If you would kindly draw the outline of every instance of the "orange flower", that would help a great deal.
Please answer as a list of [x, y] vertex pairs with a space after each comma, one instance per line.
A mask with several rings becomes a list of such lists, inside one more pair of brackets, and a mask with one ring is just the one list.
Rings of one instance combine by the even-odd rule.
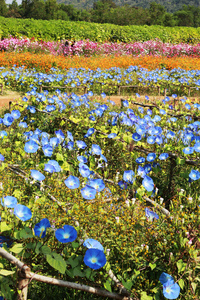
[[126, 68], [130, 66], [139, 66], [146, 69], [151, 70], [159, 68], [165, 68], [169, 70], [176, 68], [181, 68], [187, 70], [196, 69], [200, 69], [200, 58], [194, 57], [182, 56], [184, 57], [174, 57], [170, 58], [164, 57], [142, 56], [141, 57], [125, 56], [111, 56], [89, 57], [80, 57], [76, 56], [70, 57], [57, 56], [41, 54], [23, 53], [12, 53], [0, 52], [0, 66], [9, 67], [16, 65], [17, 67], [22, 66], [26, 68], [36, 68], [36, 70], [45, 72], [49, 72], [52, 67], [61, 69], [78, 68], [95, 69], [99, 68], [104, 69], [108, 69], [112, 67]]

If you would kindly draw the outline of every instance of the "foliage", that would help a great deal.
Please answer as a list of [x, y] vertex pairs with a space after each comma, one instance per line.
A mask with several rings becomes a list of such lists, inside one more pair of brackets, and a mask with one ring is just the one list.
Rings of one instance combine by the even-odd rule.
[[[46, 91], [37, 93], [36, 80], [22, 69], [17, 69], [18, 76], [28, 82], [25, 97], [12, 105], [11, 111], [1, 111], [1, 134], [0, 179], [2, 183], [0, 192], [1, 202], [1, 230], [3, 237], [2, 246], [22, 260], [35, 272], [54, 277], [90, 285], [97, 285], [111, 291], [118, 291], [108, 274], [110, 268], [126, 289], [130, 291], [132, 297], [144, 299], [163, 299], [163, 287], [165, 294], [169, 293], [166, 281], [159, 281], [160, 276], [164, 271], [173, 278], [174, 287], [180, 286], [181, 290], [179, 298], [189, 300], [200, 296], [199, 281], [199, 197], [200, 179], [199, 164], [197, 159], [199, 151], [199, 102], [192, 103], [185, 97], [174, 106], [176, 95], [171, 98], [160, 99], [152, 108], [133, 105], [130, 99], [122, 103], [122, 107], [116, 107], [111, 101], [96, 100], [90, 91], [82, 96], [62, 93], [58, 90], [51, 94]], [[88, 237], [100, 242], [104, 249], [102, 268], [98, 270], [87, 267], [84, 263], [84, 254], [88, 251], [83, 243]], [[1, 258], [1, 272], [0, 279], [2, 296], [11, 299], [17, 290], [15, 268]], [[89, 186], [96, 194], [93, 200], [88, 200], [82, 191]], [[70, 69], [72, 80], [82, 73], [86, 77], [85, 70]], [[16, 76], [15, 67], [7, 73], [7, 83], [13, 84], [12, 77]], [[14, 196], [27, 218], [16, 212], [15, 199], [4, 196]], [[43, 150], [47, 145], [53, 149], [50, 154]], [[164, 214], [163, 207], [170, 209], [170, 215]], [[70, 180], [75, 180], [75, 188], [70, 188]], [[148, 199], [155, 201], [155, 207], [149, 205]], [[55, 167], [53, 173], [49, 172], [49, 164]], [[71, 234], [73, 237], [71, 242], [67, 241]], [[99, 250], [90, 252], [99, 254]], [[46, 79], [54, 75], [46, 75]], [[104, 267], [105, 257], [107, 262]]]
[[17, 37], [25, 37], [48, 41], [58, 41], [67, 39], [76, 41], [88, 39], [92, 41], [103, 42], [107, 41], [116, 42], [124, 42], [126, 43], [136, 41], [145, 41], [158, 39], [163, 42], [176, 43], [193, 43], [191, 44], [199, 43], [200, 37], [200, 28], [180, 27], [165, 27], [157, 25], [151, 26], [137, 26], [133, 25], [127, 26], [120, 26], [112, 24], [100, 24], [85, 22], [75, 22], [59, 20], [44, 20], [24, 19], [6, 18], [0, 17], [0, 28], [2, 32], [2, 37], [6, 38], [10, 36]]

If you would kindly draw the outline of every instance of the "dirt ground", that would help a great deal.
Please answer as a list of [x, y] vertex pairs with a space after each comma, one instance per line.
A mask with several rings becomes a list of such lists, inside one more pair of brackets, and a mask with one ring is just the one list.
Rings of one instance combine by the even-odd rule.
[[[21, 96], [18, 92], [10, 91], [5, 91], [7, 92], [3, 94], [5, 95], [0, 95], [0, 108], [7, 107], [5, 108], [9, 108], [9, 102], [18, 100]], [[134, 95], [130, 96], [110, 96], [105, 98], [105, 102], [108, 98], [109, 99], [113, 101], [118, 105], [121, 105], [121, 99], [124, 99], [129, 100], [130, 98], [135, 101], [144, 103], [145, 97], [146, 96], [142, 96], [138, 98], [134, 97], [136, 96]], [[151, 102], [156, 102], [156, 99], [164, 99], [164, 96], [149, 96]], [[191, 97], [190, 99], [192, 100], [196, 100], [200, 101], [200, 99], [198, 98]], [[95, 95], [95, 99], [98, 100], [98, 96], [96, 97]], [[99, 100], [103, 98], [99, 97]]]
[[16, 92], [12, 91], [5, 91], [7, 92], [2, 95], [0, 93], [0, 108], [6, 107], [7, 108], [9, 107], [9, 103], [10, 101], [14, 101], [20, 98], [20, 94]]

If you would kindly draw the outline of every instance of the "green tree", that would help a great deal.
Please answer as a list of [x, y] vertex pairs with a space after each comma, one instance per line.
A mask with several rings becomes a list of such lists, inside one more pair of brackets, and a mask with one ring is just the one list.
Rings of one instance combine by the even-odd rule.
[[183, 10], [179, 11], [178, 10], [175, 14], [174, 12], [174, 18], [175, 16], [177, 26], [183, 26], [192, 27], [194, 24], [193, 20], [193, 16], [192, 12]]
[[2, 16], [6, 17], [7, 15], [8, 10], [5, 0], [0, 0], [0, 16]]
[[163, 25], [169, 27], [174, 27], [176, 25], [176, 21], [173, 14], [169, 13], [165, 13], [163, 19]]
[[21, 18], [20, 10], [18, 4], [16, 0], [13, 0], [11, 4], [9, 4], [9, 8], [7, 13], [7, 17], [12, 18], [10, 17], [17, 18]]
[[59, 7], [56, 0], [47, 0], [45, 3], [46, 18], [47, 20], [56, 19], [57, 17], [57, 12]]
[[46, 19], [45, 2], [42, 0], [33, 0], [33, 1], [30, 8], [29, 15], [28, 13], [29, 18], [38, 19], [44, 19], [42, 20]]
[[148, 25], [163, 25], [164, 16], [166, 12], [165, 7], [160, 4], [155, 2], [151, 2], [150, 5], [149, 11], [150, 17], [150, 24]]
[[79, 21], [80, 19], [80, 14], [81, 14], [80, 10], [76, 9], [73, 5], [66, 5], [62, 3], [63, 4], [60, 4], [59, 8], [65, 12], [66, 12], [68, 16], [71, 21]]

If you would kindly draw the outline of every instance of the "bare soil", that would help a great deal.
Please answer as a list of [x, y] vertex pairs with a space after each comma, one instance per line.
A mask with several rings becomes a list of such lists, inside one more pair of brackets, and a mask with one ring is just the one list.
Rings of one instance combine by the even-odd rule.
[[21, 95], [17, 92], [11, 91], [5, 91], [7, 92], [2, 95], [0, 93], [0, 108], [7, 108], [9, 107], [9, 103], [10, 101], [14, 101], [19, 99]]

